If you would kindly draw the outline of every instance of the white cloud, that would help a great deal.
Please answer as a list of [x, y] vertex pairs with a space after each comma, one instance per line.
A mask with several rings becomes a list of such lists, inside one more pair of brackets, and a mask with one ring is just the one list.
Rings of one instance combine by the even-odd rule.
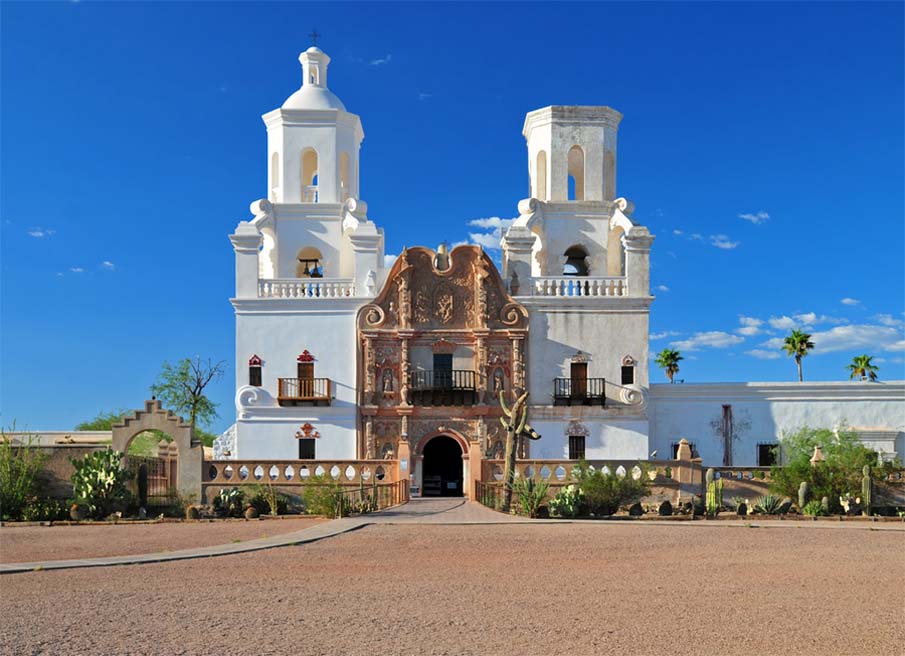
[[670, 345], [681, 350], [692, 351], [698, 350], [703, 347], [720, 348], [726, 348], [743, 342], [745, 338], [722, 331], [709, 331], [705, 332], [697, 332], [690, 338], [672, 342]]
[[423, 101], [426, 99], [432, 98], [433, 94], [432, 93], [424, 92], [418, 92], [417, 96], [419, 101]]
[[480, 218], [469, 221], [468, 225], [475, 227], [478, 227], [486, 229], [497, 229], [508, 228], [516, 219], [506, 219], [499, 217], [489, 217], [487, 218]]
[[30, 236], [38, 239], [52, 236], [57, 232], [53, 229], [49, 229], [40, 227], [33, 227], [28, 230], [27, 233]]
[[901, 328], [905, 327], [905, 321], [900, 320], [889, 314], [880, 314], [876, 315], [875, 319], [885, 326]]
[[651, 333], [649, 336], [651, 340], [657, 340], [669, 337], [677, 336], [681, 333], [674, 331], [664, 331], [657, 333]]
[[[859, 350], [869, 354], [881, 351], [905, 351], [905, 340], [901, 329], [890, 326], [870, 324], [839, 325], [824, 331], [818, 331], [811, 333], [811, 341], [816, 345], [812, 352], [813, 355], [849, 350]], [[779, 336], [763, 342], [760, 346], [769, 349], [781, 349], [785, 340]]]
[[682, 230], [678, 229], [674, 229], [673, 232], [674, 235], [682, 235], [684, 234]]
[[369, 65], [375, 67], [383, 66], [391, 61], [391, 54], [388, 53], [385, 57], [374, 59], [369, 62]]
[[474, 245], [479, 245], [488, 250], [497, 250], [501, 248], [500, 243], [500, 236], [493, 233], [469, 233], [469, 238]]
[[384, 267], [388, 269], [392, 267], [396, 260], [399, 255], [389, 254], [385, 254], [384, 259]]
[[841, 299], [841, 303], [848, 306], [852, 306], [859, 305], [860, 303], [861, 302], [857, 299], [856, 299], [848, 297]]
[[702, 241], [704, 236], [698, 233], [692, 233], [689, 237], [689, 239], [698, 241]]
[[663, 292], [669, 292], [670, 288], [665, 285], [661, 284], [656, 287], [656, 290]]
[[781, 357], [781, 353], [775, 350], [754, 349], [745, 351], [746, 354], [759, 359], [777, 359]]
[[106, 260], [101, 263], [101, 267], [105, 270], [111, 271], [116, 269], [114, 268], [116, 268], [114, 263], [108, 260]]
[[752, 317], [748, 317], [744, 315], [739, 315], [739, 321], [742, 327], [736, 329], [736, 333], [747, 336], [753, 336], [759, 334], [762, 330], [763, 320]]
[[768, 322], [773, 329], [783, 330], [792, 329], [800, 324], [794, 319], [788, 316], [784, 315], [779, 317], [769, 317]]
[[469, 236], [470, 242], [483, 247], [489, 250], [500, 250], [500, 242], [503, 232], [516, 220], [513, 218], [507, 219], [499, 217], [489, 217], [471, 220], [467, 225], [483, 229], [487, 232], [469, 232]]
[[761, 211], [756, 213], [744, 213], [738, 214], [738, 218], [748, 221], [756, 225], [764, 224], [770, 217], [768, 213], [764, 211]]
[[727, 235], [721, 234], [717, 235], [710, 235], [710, 244], [720, 249], [729, 250], [734, 249], [740, 245], [740, 241], [731, 241]]
[[80, 273], [84, 272], [84, 268], [80, 267], [70, 267], [70, 271], [74, 273]]

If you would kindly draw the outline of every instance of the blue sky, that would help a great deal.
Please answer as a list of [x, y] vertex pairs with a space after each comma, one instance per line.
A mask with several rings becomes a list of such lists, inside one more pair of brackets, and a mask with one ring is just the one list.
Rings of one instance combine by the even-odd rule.
[[[521, 129], [525, 112], [550, 104], [607, 104], [625, 114], [619, 134], [618, 194], [634, 200], [636, 218], [658, 236], [653, 248], [652, 352], [672, 344], [686, 355], [679, 377], [688, 381], [795, 380], [795, 366], [774, 345], [793, 325], [809, 329], [818, 347], [804, 362], [805, 380], [843, 380], [851, 357], [864, 351], [878, 358], [882, 379], [905, 379], [903, 329], [905, 293], [903, 4], [899, 3], [715, 4], [418, 4], [2, 3], [0, 111], [0, 219], [2, 223], [2, 317], [0, 391], [3, 425], [66, 429], [102, 410], [138, 406], [164, 361], [197, 354], [230, 361], [233, 356], [233, 255], [227, 237], [253, 200], [266, 194], [265, 130], [259, 115], [279, 106], [300, 84], [298, 57], [313, 26], [324, 35], [319, 44], [331, 55], [330, 86], [364, 122], [360, 186], [371, 218], [386, 229], [388, 254], [408, 245], [488, 239], [475, 219], [512, 218], [527, 189], [527, 156]], [[219, 431], [233, 422], [232, 361], [229, 372], [211, 391], [220, 408]]]

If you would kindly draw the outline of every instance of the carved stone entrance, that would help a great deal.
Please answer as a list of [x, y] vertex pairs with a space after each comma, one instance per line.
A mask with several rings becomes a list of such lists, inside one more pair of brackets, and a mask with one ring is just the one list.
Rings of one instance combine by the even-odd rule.
[[195, 439], [190, 425], [170, 411], [163, 409], [159, 400], [150, 400], [145, 402], [145, 408], [123, 418], [121, 423], [112, 426], [112, 449], [124, 454], [128, 452], [129, 443], [139, 434], [145, 431], [158, 430], [172, 436], [177, 448], [178, 455], [175, 487], [181, 495], [188, 497], [196, 504], [201, 501], [201, 482], [203, 455], [203, 448], [199, 440]]
[[423, 447], [422, 474], [422, 496], [463, 496], [464, 473], [463, 452], [458, 441], [449, 435], [437, 435], [428, 441]]

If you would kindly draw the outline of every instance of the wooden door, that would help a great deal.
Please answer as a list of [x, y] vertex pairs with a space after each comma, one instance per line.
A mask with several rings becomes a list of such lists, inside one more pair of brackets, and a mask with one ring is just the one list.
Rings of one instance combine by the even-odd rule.
[[574, 398], [585, 398], [587, 394], [587, 363], [581, 363], [573, 362], [571, 365], [571, 396]]

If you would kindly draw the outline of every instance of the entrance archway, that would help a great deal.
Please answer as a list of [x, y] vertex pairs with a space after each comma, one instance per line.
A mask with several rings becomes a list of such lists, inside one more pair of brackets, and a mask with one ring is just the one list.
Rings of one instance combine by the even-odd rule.
[[464, 484], [463, 450], [458, 441], [449, 435], [441, 434], [430, 439], [423, 448], [422, 476], [422, 496], [463, 496]]

